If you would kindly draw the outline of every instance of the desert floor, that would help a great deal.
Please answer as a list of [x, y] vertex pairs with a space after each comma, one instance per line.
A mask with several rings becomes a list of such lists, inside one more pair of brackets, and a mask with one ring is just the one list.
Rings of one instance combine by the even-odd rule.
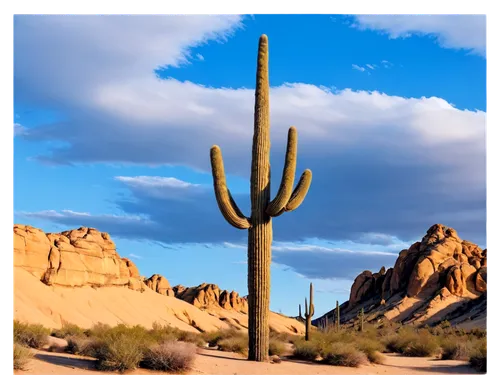
[[[382, 365], [369, 365], [358, 368], [349, 368], [307, 363], [285, 358], [280, 364], [250, 362], [238, 354], [205, 349], [199, 349], [197, 357], [191, 371], [186, 374], [190, 375], [207, 374], [234, 375], [257, 374], [292, 374], [296, 375], [333, 374], [357, 374], [361, 375], [380, 374], [400, 374], [404, 375], [415, 374], [479, 374], [469, 366], [466, 362], [450, 360], [438, 360], [431, 358], [411, 358], [393, 354], [386, 354], [386, 363]], [[28, 371], [16, 372], [16, 374], [35, 374], [39, 375], [54, 374], [83, 374], [102, 373], [93, 370], [93, 360], [69, 354], [40, 351], [36, 351], [35, 358], [30, 362]], [[164, 373], [139, 369], [128, 373], [131, 374], [166, 374]]]

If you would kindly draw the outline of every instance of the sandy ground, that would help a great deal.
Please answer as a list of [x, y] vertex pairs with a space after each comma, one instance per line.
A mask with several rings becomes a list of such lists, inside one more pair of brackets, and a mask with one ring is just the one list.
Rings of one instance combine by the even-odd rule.
[[[379, 374], [389, 375], [394, 374], [408, 375], [415, 374], [479, 374], [468, 366], [467, 362], [448, 360], [438, 360], [430, 358], [410, 358], [392, 354], [386, 355], [386, 365], [369, 365], [358, 368], [349, 368], [307, 363], [285, 358], [280, 364], [249, 362], [239, 354], [211, 350], [199, 349], [198, 355], [191, 371], [187, 375], [211, 374], [230, 375], [270, 374], [277, 375], [352, 374], [364, 375]], [[93, 370], [93, 360], [69, 354], [35, 351], [35, 358], [31, 361], [28, 371], [14, 373], [19, 374], [35, 374], [39, 375], [52, 374], [78, 374], [85, 375], [101, 373]], [[146, 374], [166, 374], [139, 369], [128, 373], [133, 375]]]
[[[143, 293], [126, 288], [114, 287], [93, 288], [89, 287], [70, 288], [66, 287], [47, 286], [27, 271], [18, 267], [14, 267], [14, 318], [25, 322], [41, 324], [49, 328], [59, 328], [63, 322], [73, 323], [83, 328], [89, 328], [94, 324], [99, 322], [114, 325], [121, 323], [132, 325], [138, 324], [148, 328], [155, 322], [192, 332], [209, 331], [233, 326], [243, 329], [247, 328], [247, 315], [240, 312], [217, 308], [202, 310], [186, 302], [174, 297], [166, 297], [147, 288]], [[283, 316], [276, 313], [271, 313], [270, 320], [270, 327], [277, 331], [303, 334], [305, 329], [304, 324], [294, 319]]]

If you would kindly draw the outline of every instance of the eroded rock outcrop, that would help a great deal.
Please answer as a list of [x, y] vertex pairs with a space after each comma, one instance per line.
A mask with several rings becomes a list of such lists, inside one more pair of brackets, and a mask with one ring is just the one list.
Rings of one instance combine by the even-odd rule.
[[179, 298], [200, 308], [220, 307], [229, 310], [233, 309], [239, 311], [247, 311], [248, 307], [248, 303], [246, 297], [240, 297], [238, 293], [234, 291], [221, 290], [217, 285], [204, 283], [195, 287], [185, 287], [181, 285], [174, 286], [173, 289], [176, 297]]
[[60, 233], [46, 233], [30, 226], [22, 225], [14, 225], [14, 266], [23, 268], [37, 277], [46, 284], [73, 287], [78, 287], [87, 285], [96, 287], [109, 286], [126, 286], [132, 289], [137, 290], [141, 288], [140, 276], [137, 268], [133, 262], [126, 258], [121, 258], [116, 251], [116, 246], [107, 233], [101, 232], [95, 229], [83, 227], [73, 230]]
[[145, 281], [146, 286], [153, 290], [154, 291], [160, 294], [168, 296], [175, 297], [175, 293], [167, 279], [161, 275], [157, 274], [155, 274]]
[[[461, 239], [455, 230], [440, 224], [434, 224], [427, 232], [421, 241], [414, 243], [410, 248], [401, 251], [393, 268], [388, 269], [382, 268], [377, 274], [367, 270], [363, 272], [356, 277], [351, 288], [349, 301], [341, 305], [341, 312], [345, 313], [345, 319], [349, 320], [356, 316], [358, 310], [363, 307], [366, 312], [373, 311], [375, 316], [387, 315], [390, 320], [400, 315], [403, 321], [423, 320], [430, 318], [431, 312], [435, 315], [440, 305], [444, 307], [453, 302], [454, 306], [458, 306], [468, 301], [482, 296], [486, 291], [487, 262], [486, 257], [487, 251], [468, 241]], [[335, 309], [324, 315], [328, 317], [335, 317]]]

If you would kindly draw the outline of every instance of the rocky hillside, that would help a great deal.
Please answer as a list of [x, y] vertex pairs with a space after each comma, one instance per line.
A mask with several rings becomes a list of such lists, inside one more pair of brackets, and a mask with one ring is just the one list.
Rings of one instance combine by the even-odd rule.
[[[352, 286], [349, 300], [340, 306], [341, 319], [342, 323], [352, 323], [362, 307], [368, 320], [386, 319], [405, 323], [426, 324], [432, 325], [446, 319], [453, 324], [470, 327], [474, 326], [485, 327], [486, 315], [487, 251], [468, 241], [460, 239], [455, 230], [440, 224], [431, 226], [421, 241], [414, 243], [410, 248], [401, 251], [393, 268], [386, 270], [383, 266], [379, 272], [364, 271], [356, 277]], [[313, 321], [313, 325], [332, 321], [336, 313], [335, 309]]]
[[[98, 322], [113, 324], [121, 322], [149, 326], [156, 321], [162, 321], [185, 330], [205, 331], [231, 326], [241, 329], [247, 328], [247, 300], [234, 291], [221, 290], [217, 285], [204, 283], [196, 287], [171, 286], [167, 278], [157, 273], [148, 278], [142, 277], [134, 263], [128, 259], [120, 257], [109, 235], [92, 228], [81, 228], [60, 233], [45, 233], [39, 229], [25, 225], [14, 225], [14, 279], [15, 318], [52, 327], [59, 327], [64, 320], [86, 327]], [[303, 333], [304, 327], [294, 319], [271, 312], [271, 328], [280, 332]]]

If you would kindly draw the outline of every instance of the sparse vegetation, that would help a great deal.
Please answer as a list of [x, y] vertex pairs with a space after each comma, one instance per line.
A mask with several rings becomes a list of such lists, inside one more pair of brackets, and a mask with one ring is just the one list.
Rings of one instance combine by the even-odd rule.
[[23, 323], [19, 321], [15, 320], [13, 329], [14, 333], [14, 342], [29, 347], [38, 349], [42, 347], [48, 343], [48, 337], [51, 331], [39, 324], [33, 324]]
[[319, 348], [317, 342], [313, 341], [305, 341], [305, 339], [295, 341], [295, 345], [293, 355], [298, 359], [309, 361], [314, 361], [319, 355]]
[[145, 352], [144, 357], [141, 363], [141, 367], [159, 371], [174, 372], [181, 372], [189, 369], [194, 361], [196, 352], [196, 346], [192, 343], [170, 341], [150, 348]]
[[71, 323], [64, 322], [61, 328], [52, 331], [51, 336], [64, 339], [69, 336], [81, 336], [83, 335], [85, 331], [83, 329], [76, 325]]
[[482, 339], [479, 345], [473, 352], [470, 357], [469, 361], [472, 367], [476, 369], [478, 371], [485, 373], [487, 368], [487, 351], [486, 338]]
[[329, 345], [321, 351], [322, 362], [335, 366], [358, 367], [364, 364], [367, 364], [368, 362], [367, 356], [362, 352], [356, 348], [354, 344], [348, 344], [337, 342]]
[[277, 338], [271, 336], [270, 338], [269, 347], [269, 355], [275, 355], [282, 356], [286, 349], [285, 344], [286, 340], [281, 340]]
[[30, 349], [20, 344], [16, 343], [14, 343], [13, 348], [13, 364], [14, 370], [27, 370], [27, 366], [33, 355], [30, 350]]

